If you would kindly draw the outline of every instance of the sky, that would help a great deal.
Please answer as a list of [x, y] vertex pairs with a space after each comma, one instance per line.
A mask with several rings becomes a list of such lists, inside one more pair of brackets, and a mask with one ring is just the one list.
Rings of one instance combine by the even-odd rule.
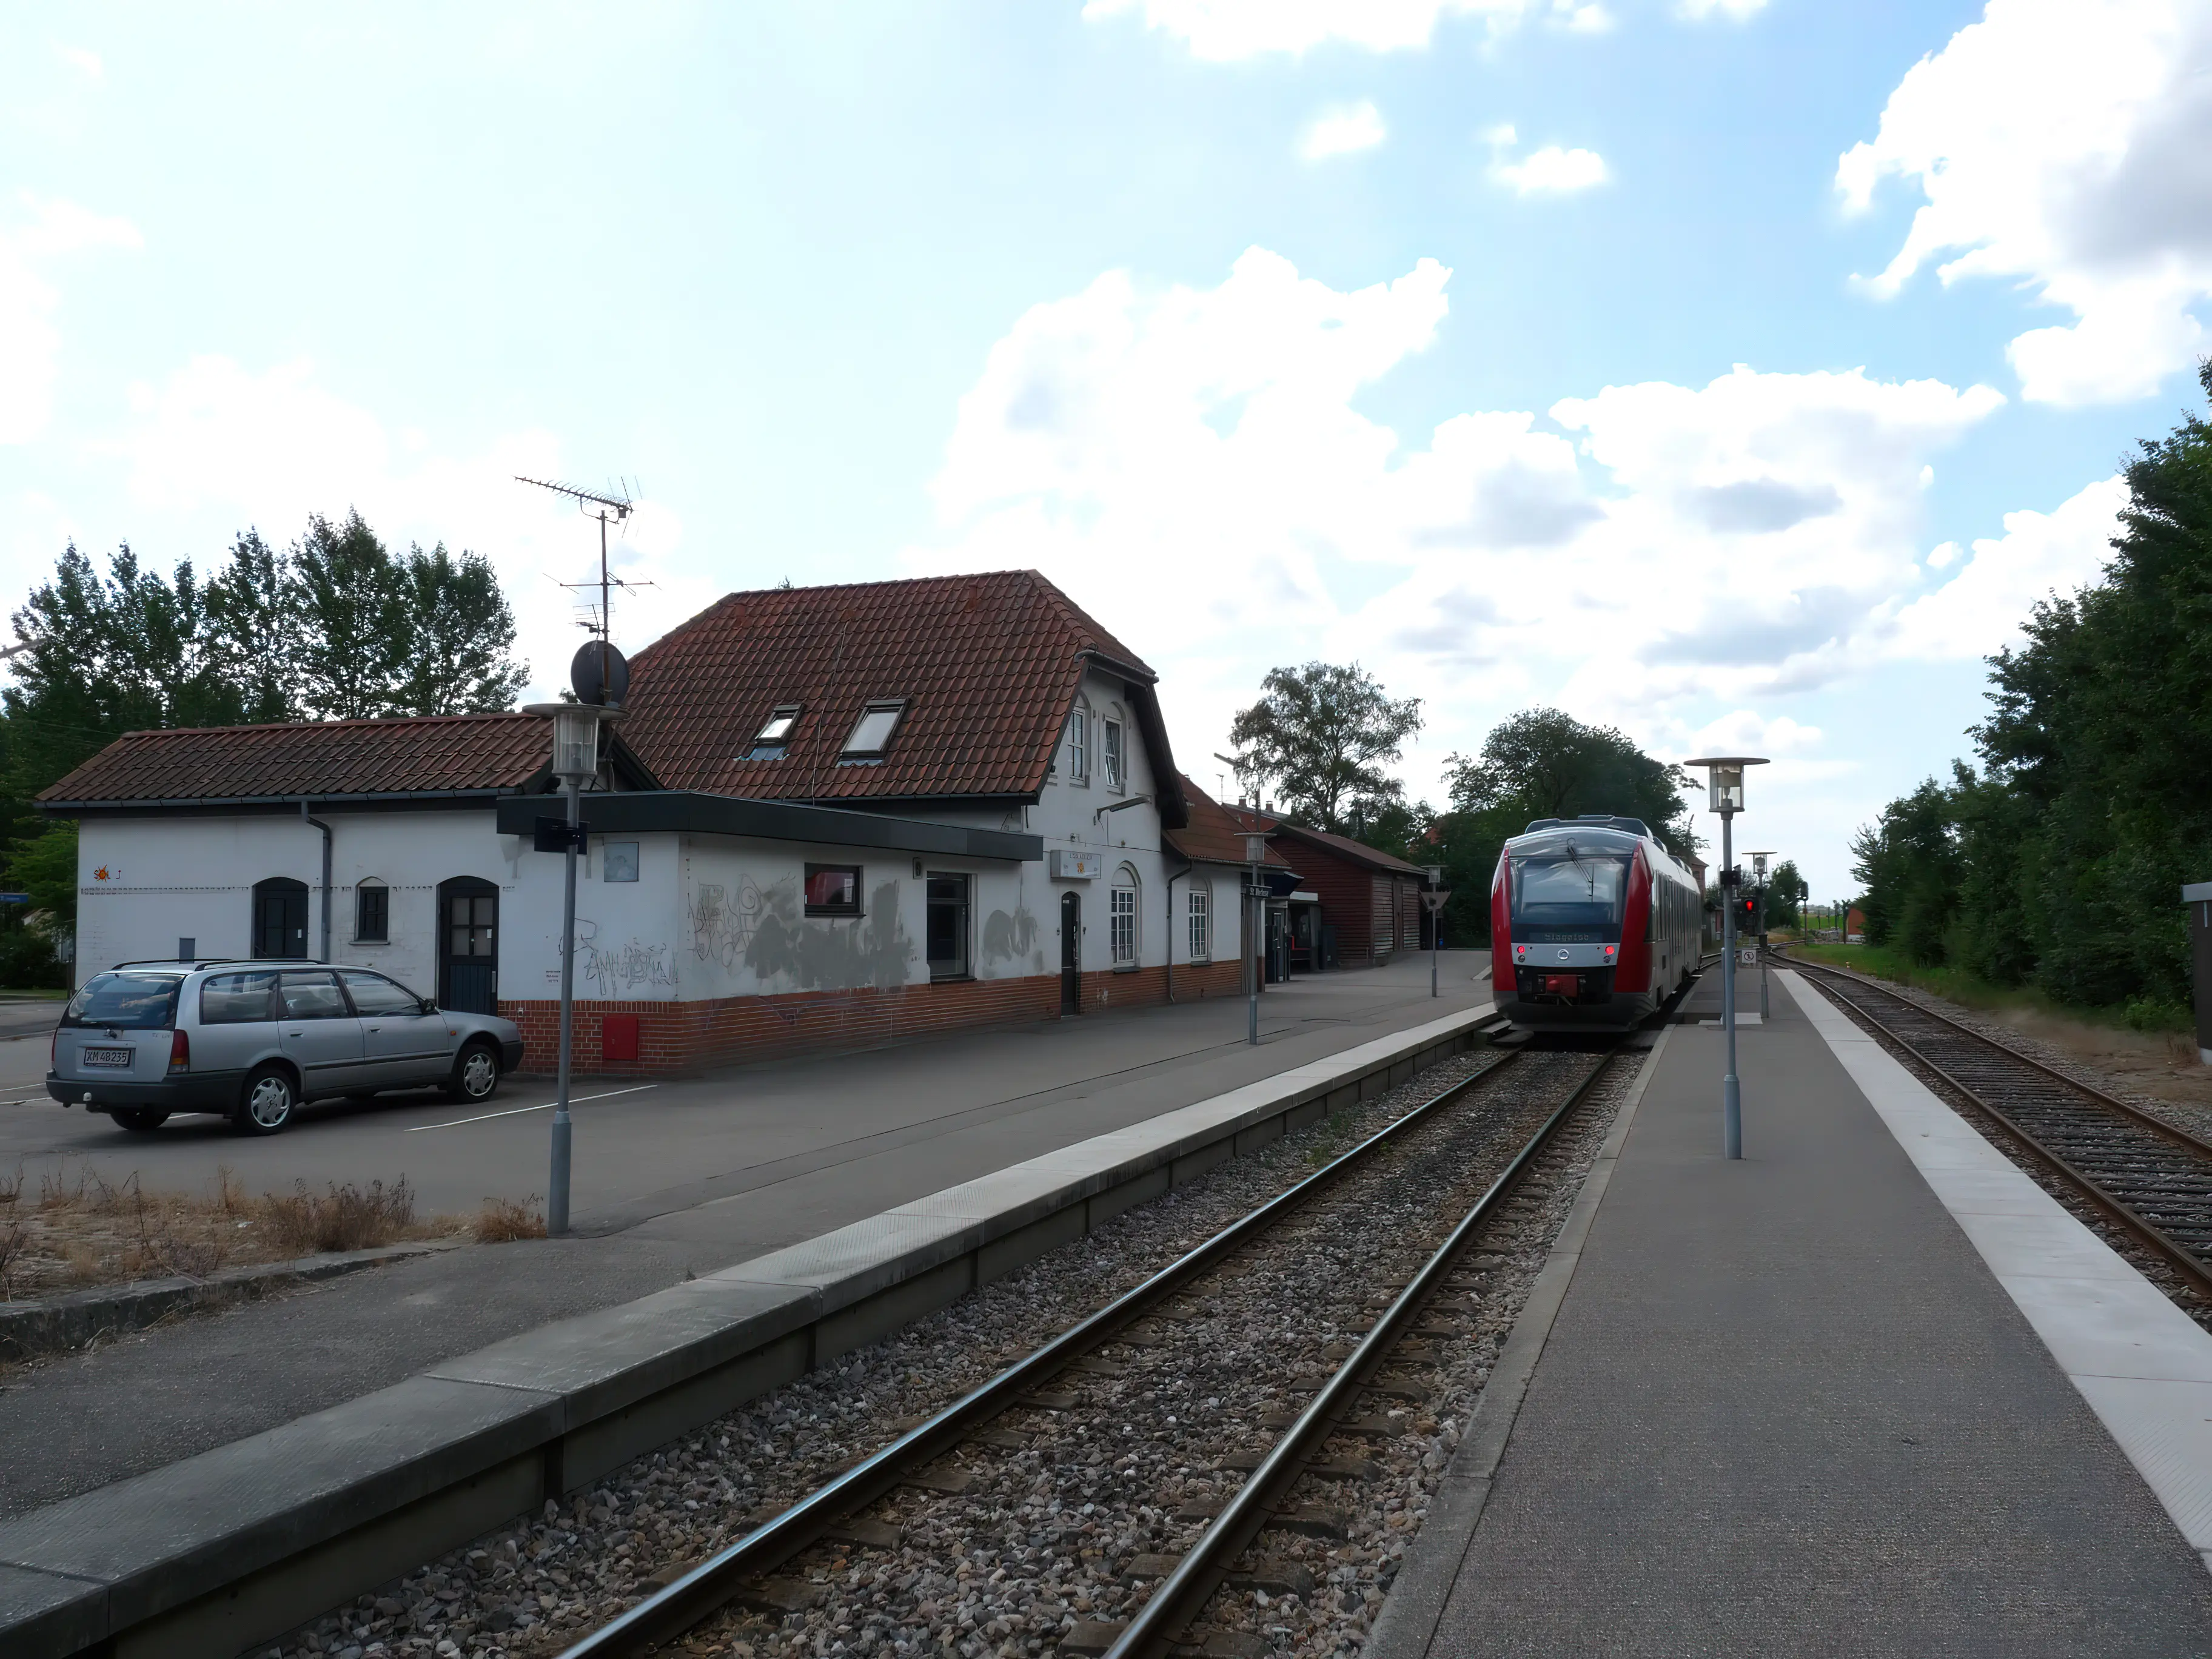
[[2192, 410], [2212, 270], [2212, 8], [2166, 0], [1008, 0], [1008, 3], [407, 5], [15, 7], [0, 22], [0, 600], [12, 611], [66, 544], [210, 568], [248, 526], [278, 543], [355, 507], [390, 542], [474, 550], [502, 572], [539, 695], [559, 685], [580, 634], [565, 582], [596, 569], [596, 527], [515, 474], [634, 490], [639, 507], [616, 546], [615, 641], [632, 652], [726, 591], [973, 569], [1038, 568], [1150, 662], [1183, 768], [1215, 789], [1230, 722], [1273, 665], [1356, 659], [1425, 715], [1401, 770], [1413, 797], [1443, 805], [1447, 764], [1516, 708], [1548, 704], [1623, 730], [1656, 755], [1763, 754], [1737, 844], [1796, 859], [1820, 899], [1850, 892], [1849, 838], [1889, 799], [1971, 752], [1986, 668], [2039, 598], [2094, 580], [2110, 550], [2125, 456]]

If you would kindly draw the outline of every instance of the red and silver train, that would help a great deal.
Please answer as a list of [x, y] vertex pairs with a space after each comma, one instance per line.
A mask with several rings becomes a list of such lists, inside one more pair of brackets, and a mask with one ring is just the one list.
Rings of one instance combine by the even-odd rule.
[[1575, 819], [1538, 819], [1504, 844], [1491, 896], [1493, 977], [1498, 1007], [1518, 1026], [1540, 1030], [1627, 1028], [1655, 1012], [1698, 968], [1705, 921], [1700, 883], [1638, 818], [1587, 815]]

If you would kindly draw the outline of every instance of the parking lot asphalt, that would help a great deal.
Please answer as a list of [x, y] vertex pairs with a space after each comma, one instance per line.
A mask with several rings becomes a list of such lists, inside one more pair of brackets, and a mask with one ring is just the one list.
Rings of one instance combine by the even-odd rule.
[[[94, 1353], [46, 1362], [7, 1378], [0, 1415], [0, 1514], [13, 1514], [238, 1437], [401, 1379], [444, 1358], [550, 1321], [633, 1297], [877, 1213], [903, 1201], [1458, 1010], [1489, 1005], [1486, 955], [1445, 952], [1440, 999], [1431, 999], [1426, 959], [1303, 979], [1266, 993], [1259, 1048], [1244, 1043], [1244, 1003], [1221, 1000], [973, 1032], [871, 1052], [738, 1068], [651, 1084], [585, 1082], [576, 1089], [574, 1238], [456, 1250], [131, 1337]], [[0, 1167], [61, 1175], [90, 1166], [112, 1182], [136, 1172], [145, 1187], [192, 1189], [228, 1167], [248, 1192], [405, 1176], [423, 1212], [471, 1212], [487, 1194], [520, 1199], [544, 1192], [550, 1092], [540, 1081], [514, 1079], [485, 1108], [471, 1110], [428, 1097], [309, 1110], [282, 1136], [246, 1140], [210, 1120], [181, 1119], [142, 1138], [44, 1098], [45, 1042], [1, 1042]]]

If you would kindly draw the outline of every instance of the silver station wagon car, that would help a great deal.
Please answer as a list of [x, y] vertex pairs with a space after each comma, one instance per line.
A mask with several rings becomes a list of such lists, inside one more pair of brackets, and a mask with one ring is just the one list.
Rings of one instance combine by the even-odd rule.
[[363, 1101], [383, 1091], [437, 1085], [466, 1103], [487, 1100], [523, 1054], [519, 1027], [503, 1018], [447, 1011], [374, 970], [306, 961], [126, 963], [93, 977], [73, 996], [54, 1034], [46, 1092], [56, 1100], [107, 1114], [127, 1131], [152, 1132], [175, 1113], [211, 1113], [227, 1117], [241, 1134], [270, 1135], [283, 1130], [302, 1103], [337, 1096]]

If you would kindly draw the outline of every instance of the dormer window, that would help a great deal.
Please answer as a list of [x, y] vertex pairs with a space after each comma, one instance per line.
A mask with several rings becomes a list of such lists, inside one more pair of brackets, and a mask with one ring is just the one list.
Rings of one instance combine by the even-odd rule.
[[801, 712], [801, 705], [777, 705], [758, 734], [747, 758], [756, 760], [781, 759], [786, 751], [790, 735]]
[[864, 760], [879, 758], [886, 750], [902, 717], [906, 704], [902, 699], [872, 702], [866, 706], [843, 747], [842, 758], [848, 760]]

